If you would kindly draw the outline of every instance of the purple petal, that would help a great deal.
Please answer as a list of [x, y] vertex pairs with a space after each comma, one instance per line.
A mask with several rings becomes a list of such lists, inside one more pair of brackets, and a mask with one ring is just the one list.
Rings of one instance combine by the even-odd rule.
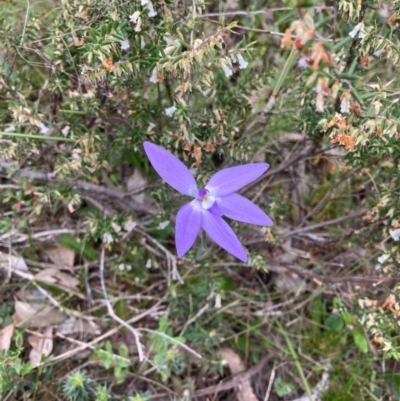
[[266, 226], [271, 226], [273, 223], [271, 219], [256, 205], [252, 202], [246, 198], [238, 194], [230, 194], [222, 197], [217, 200], [218, 207], [222, 214], [232, 219], [246, 223], [259, 225]]
[[236, 235], [228, 224], [220, 217], [212, 213], [206, 212], [203, 216], [202, 226], [211, 239], [215, 241], [221, 247], [245, 263], [247, 260], [247, 256], [242, 245]]
[[213, 202], [215, 203], [207, 210], [210, 212], [214, 214], [214, 215], [221, 216], [223, 215], [219, 208], [218, 209], [218, 205], [217, 202]]
[[202, 225], [202, 219], [203, 213], [201, 209], [201, 204], [198, 208], [195, 201], [193, 201], [181, 207], [177, 213], [176, 220], [175, 239], [178, 256], [181, 257], [191, 248], [194, 243]]
[[172, 187], [183, 194], [191, 196], [196, 196], [198, 191], [196, 182], [192, 174], [184, 164], [170, 152], [150, 142], [144, 142], [144, 149], [153, 167], [160, 176]]
[[270, 165], [266, 163], [253, 163], [240, 166], [233, 167], [222, 170], [213, 175], [207, 184], [205, 188], [217, 196], [222, 196], [231, 194], [250, 183], [266, 172]]

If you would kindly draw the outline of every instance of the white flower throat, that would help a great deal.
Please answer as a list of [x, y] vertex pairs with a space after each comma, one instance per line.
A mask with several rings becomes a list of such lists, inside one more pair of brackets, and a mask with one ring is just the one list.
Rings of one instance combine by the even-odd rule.
[[197, 200], [200, 201], [203, 209], [207, 210], [211, 208], [215, 202], [216, 201], [215, 197], [211, 195], [209, 191], [204, 188], [203, 188], [198, 191], [198, 193]]

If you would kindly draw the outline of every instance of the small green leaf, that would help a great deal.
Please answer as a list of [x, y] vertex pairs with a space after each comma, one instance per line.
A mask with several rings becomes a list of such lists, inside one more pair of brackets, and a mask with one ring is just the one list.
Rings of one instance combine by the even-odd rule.
[[167, 319], [165, 315], [164, 315], [160, 318], [159, 322], [159, 326], [158, 331], [163, 332], [167, 332], [167, 330], [170, 324]]
[[351, 92], [354, 98], [362, 105], [364, 104], [363, 100], [359, 94], [356, 90], [357, 89], [352, 88]]
[[81, 254], [90, 260], [95, 260], [97, 257], [96, 251], [88, 244], [79, 242], [73, 235], [67, 234], [66, 235], [62, 235], [59, 240], [60, 245], [61, 245], [78, 253]]
[[126, 300], [120, 299], [122, 300], [118, 300], [115, 305], [115, 311], [117, 315], [118, 316], [123, 319], [126, 320], [128, 319], [129, 311], [127, 307], [127, 305]]
[[341, 315], [336, 314], [328, 317], [325, 322], [325, 326], [329, 329], [328, 330], [334, 333], [337, 333], [341, 331], [344, 325], [343, 319]]
[[22, 364], [21, 359], [16, 359], [14, 362], [14, 366], [13, 366], [16, 373], [19, 375], [21, 374], [22, 366]]
[[342, 304], [341, 299], [337, 297], [334, 297], [333, 302], [333, 307], [336, 309], [341, 309], [343, 305]]
[[227, 27], [228, 30], [235, 28], [238, 24], [238, 21], [234, 21], [230, 23]]
[[295, 387], [293, 384], [285, 382], [280, 378], [279, 377], [275, 379], [274, 384], [274, 389], [276, 393], [279, 397], [283, 397], [283, 396], [287, 395], [293, 391]]
[[[182, 343], [184, 344], [186, 340], [185, 338], [181, 336], [176, 336], [178, 337], [173, 337], [173, 339], [177, 342]], [[174, 344], [176, 342], [171, 341], [170, 342]]]
[[346, 37], [340, 40], [334, 45], [333, 46], [333, 52], [338, 52], [348, 43], [352, 40], [353, 40], [353, 38], [349, 36]]
[[113, 356], [108, 353], [102, 350], [98, 351], [97, 350], [96, 354], [101, 361], [103, 362], [104, 366], [105, 369], [109, 369], [113, 360]]
[[22, 376], [24, 376], [30, 373], [34, 368], [30, 363], [23, 363], [19, 374]]
[[345, 312], [344, 311], [342, 316], [344, 320], [347, 324], [353, 324], [353, 319], [352, 315], [348, 314], [350, 313]]
[[[119, 348], [119, 355], [124, 358], [129, 358], [129, 351], [126, 345], [125, 344], [121, 344]], [[123, 361], [124, 363], [126, 362], [124, 361]]]
[[366, 338], [364, 334], [360, 332], [356, 331], [354, 332], [353, 333], [353, 338], [356, 345], [359, 349], [361, 351], [364, 353], [367, 353], [368, 351], [368, 343]]

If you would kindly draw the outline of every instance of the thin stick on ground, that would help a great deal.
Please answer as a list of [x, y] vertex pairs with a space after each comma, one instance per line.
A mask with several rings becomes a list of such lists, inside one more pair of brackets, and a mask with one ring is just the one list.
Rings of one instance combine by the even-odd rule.
[[[75, 344], [79, 345], [80, 346], [85, 345], [87, 344], [83, 342], [67, 336], [57, 331], [56, 336], [69, 342]], [[130, 364], [131, 362], [131, 360], [127, 358], [125, 358], [119, 355], [113, 353], [113, 358], [118, 359], [125, 362]], [[96, 350], [94, 346], [93, 345], [89, 345], [88, 348], [94, 351]]]
[[274, 381], [275, 377], [275, 373], [276, 371], [275, 367], [274, 367], [271, 372], [269, 381], [268, 386], [264, 400], [264, 401], [268, 401], [269, 399], [270, 394], [272, 389], [272, 385]]
[[[281, 233], [281, 239], [287, 239], [292, 237], [298, 235], [311, 231], [327, 227], [328, 226], [335, 225], [344, 222], [348, 220], [359, 218], [368, 212], [368, 208], [363, 208], [361, 209], [346, 215], [330, 220], [325, 221], [307, 226], [297, 228], [292, 230], [288, 229]], [[261, 242], [265, 242], [265, 238], [261, 239], [256, 239], [246, 242], [246, 245], [256, 244]]]
[[[71, 357], [79, 352], [91, 347], [93, 345], [99, 343], [104, 340], [110, 337], [119, 331], [124, 325], [120, 324], [119, 326], [111, 329], [107, 332], [101, 335], [95, 339], [87, 343], [83, 343], [83, 344], [51, 359], [51, 361], [43, 362], [38, 366], [41, 366], [53, 364], [57, 362]], [[157, 311], [159, 306], [161, 305], [162, 301], [160, 300], [149, 309], [140, 314], [133, 317], [126, 322], [126, 324], [134, 323], [151, 314], [152, 313]]]
[[361, 209], [347, 215], [342, 216], [331, 220], [325, 221], [308, 226], [302, 227], [292, 230], [293, 231], [288, 230], [282, 233], [282, 238], [288, 238], [301, 233], [310, 231], [332, 225], [338, 224], [347, 220], [358, 218], [367, 213], [369, 209], [365, 208]]
[[170, 278], [172, 277], [172, 280], [178, 280], [182, 285], [184, 282], [178, 271], [177, 266], [177, 258], [173, 254], [154, 238], [144, 231], [135, 227], [133, 230], [147, 238], [149, 240], [165, 253], [167, 259], [168, 273], [168, 286], [170, 286], [171, 282]]
[[[253, 376], [261, 371], [267, 363], [277, 357], [278, 353], [277, 351], [271, 351], [268, 355], [264, 356], [258, 363], [249, 369], [234, 376], [224, 382], [201, 389], [194, 392], [193, 397], [203, 397], [203, 396], [216, 394], [219, 392], [229, 390], [237, 387], [241, 385], [241, 383], [251, 379]], [[148, 398], [152, 400], [155, 399], [162, 398], [169, 395], [164, 393], [152, 395]]]
[[159, 331], [153, 330], [146, 328], [141, 328], [138, 330], [147, 332], [153, 334], [158, 335], [170, 341], [175, 344], [180, 346], [187, 351], [193, 355], [202, 360], [202, 356], [198, 353], [180, 341], [172, 337], [165, 333]]
[[[185, 323], [180, 333], [180, 336], [184, 336], [183, 335], [189, 326], [194, 322], [210, 308], [210, 307], [209, 303], [208, 303], [200, 309], [196, 314], [196, 315], [191, 318], [186, 322]], [[208, 301], [208, 299], [206, 300]]]
[[[235, 10], [223, 12], [216, 12], [206, 13], [199, 15], [199, 18], [217, 17], [234, 16], [242, 15], [243, 16], [248, 16], [264, 14], [269, 14], [280, 11], [291, 11], [294, 9], [291, 7], [276, 7], [272, 8], [268, 8], [257, 10], [252, 11], [242, 10]], [[334, 11], [334, 7], [330, 6], [316, 6], [314, 10], [323, 10]]]
[[[148, 213], [156, 210], [147, 204], [141, 204], [133, 200], [128, 193], [111, 188], [84, 181], [77, 180], [67, 181], [63, 181], [56, 177], [51, 173], [21, 169], [15, 174], [14, 179], [25, 178], [36, 182], [56, 184], [63, 184], [74, 190], [78, 191], [84, 194], [90, 194], [94, 196], [109, 199], [120, 202], [130, 209], [140, 212]], [[6, 162], [0, 160], [0, 170], [4, 171], [10, 168], [17, 167], [14, 163]]]
[[117, 316], [114, 311], [110, 301], [108, 295], [105, 284], [104, 275], [104, 267], [105, 251], [104, 244], [102, 244], [99, 271], [100, 269], [100, 276], [101, 286], [104, 298], [107, 308], [109, 314], [111, 318], [121, 325], [129, 330], [134, 336], [138, 352], [139, 360], [141, 363], [144, 359], [144, 356], [142, 346], [140, 342], [140, 336], [139, 332], [122, 319]]

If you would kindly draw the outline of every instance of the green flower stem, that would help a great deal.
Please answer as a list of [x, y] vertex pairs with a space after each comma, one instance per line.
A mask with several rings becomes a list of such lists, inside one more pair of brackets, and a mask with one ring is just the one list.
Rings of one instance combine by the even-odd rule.
[[42, 140], [58, 141], [71, 142], [76, 142], [76, 140], [75, 139], [60, 137], [56, 137], [40, 135], [30, 134], [19, 133], [9, 132], [4, 132], [0, 131], [0, 136], [7, 136], [21, 138], [35, 139]]
[[292, 356], [293, 359], [299, 374], [300, 378], [303, 383], [304, 388], [310, 400], [314, 399], [313, 398], [311, 389], [306, 378], [300, 362], [297, 354], [287, 332], [285, 331], [278, 321], [277, 320], [278, 330], [284, 337], [288, 346], [289, 351]]
[[58, 109], [58, 112], [66, 114], [71, 114], [82, 115], [86, 115], [87, 113], [87, 112], [75, 110], [62, 109]]
[[277, 81], [273, 91], [272, 96], [275, 97], [277, 96], [289, 71], [293, 65], [294, 60], [296, 52], [295, 48], [293, 46], [287, 59], [284, 67]]

